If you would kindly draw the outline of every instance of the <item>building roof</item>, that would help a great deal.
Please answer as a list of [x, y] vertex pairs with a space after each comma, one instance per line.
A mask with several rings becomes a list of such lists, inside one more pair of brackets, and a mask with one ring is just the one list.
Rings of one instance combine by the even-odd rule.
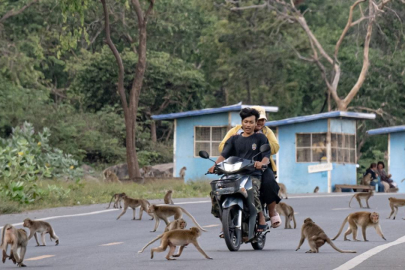
[[[240, 103], [228, 106], [217, 108], [210, 108], [199, 110], [190, 111], [174, 113], [157, 115], [153, 115], [152, 118], [154, 120], [164, 120], [181, 118], [188, 117], [200, 116], [204, 115], [222, 113], [224, 112], [239, 111], [244, 108], [249, 107], [256, 106], [258, 105], [243, 105], [241, 101]], [[276, 112], [278, 111], [278, 107], [272, 106], [262, 106], [265, 110], [267, 112]]]
[[367, 134], [371, 135], [375, 135], [386, 134], [398, 132], [405, 132], [405, 125], [401, 125], [403, 126], [396, 126], [380, 128], [376, 129], [369, 130], [368, 129]]
[[361, 113], [354, 112], [336, 111], [331, 111], [333, 112], [329, 112], [311, 115], [295, 117], [286, 119], [267, 122], [265, 125], [267, 126], [274, 127], [293, 124], [300, 123], [302, 123], [312, 121], [323, 119], [334, 118], [339, 118], [362, 119], [375, 119], [376, 115], [375, 114]]

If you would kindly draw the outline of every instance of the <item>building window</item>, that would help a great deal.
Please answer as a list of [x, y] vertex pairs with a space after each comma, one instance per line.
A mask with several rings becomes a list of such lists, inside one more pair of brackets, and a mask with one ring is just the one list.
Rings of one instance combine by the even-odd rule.
[[220, 143], [225, 136], [227, 132], [227, 126], [223, 127], [195, 127], [194, 146], [194, 156], [198, 157], [199, 151], [204, 150], [208, 152], [210, 156], [216, 157], [220, 156], [218, 149]]
[[309, 133], [305, 134], [296, 134], [296, 162], [317, 162], [326, 161], [327, 152], [326, 147], [326, 133]]
[[[307, 133], [305, 134], [296, 134], [296, 158], [297, 162], [318, 162], [327, 161], [326, 133]], [[355, 135], [335, 133], [331, 133], [331, 149], [332, 153], [331, 161], [338, 163], [356, 163], [356, 142]]]
[[356, 142], [355, 135], [335, 133], [332, 133], [331, 136], [332, 161], [332, 162], [341, 163], [356, 163]]

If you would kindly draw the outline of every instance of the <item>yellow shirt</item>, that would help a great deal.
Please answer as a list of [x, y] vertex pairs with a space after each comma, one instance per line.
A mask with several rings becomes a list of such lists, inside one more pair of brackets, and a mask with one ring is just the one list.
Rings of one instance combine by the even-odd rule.
[[[269, 142], [271, 149], [271, 155], [272, 155], [276, 154], [279, 150], [279, 144], [275, 135], [271, 129], [266, 126], [264, 126], [262, 130], [263, 133], [267, 138]], [[238, 125], [233, 128], [229, 130], [219, 146], [219, 152], [221, 153], [226, 142], [230, 137], [235, 135], [239, 133], [237, 132], [242, 129], [242, 125]], [[270, 155], [270, 160], [271, 166], [274, 172], [278, 171], [277, 170], [276, 165], [271, 156]]]

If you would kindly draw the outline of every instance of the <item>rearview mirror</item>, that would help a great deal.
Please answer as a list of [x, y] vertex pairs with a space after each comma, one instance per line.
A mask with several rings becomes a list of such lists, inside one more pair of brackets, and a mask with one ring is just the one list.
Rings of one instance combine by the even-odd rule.
[[269, 151], [271, 149], [269, 144], [265, 144], [260, 147], [260, 151], [261, 153]]
[[205, 159], [209, 159], [209, 154], [205, 151], [201, 150], [203, 151], [199, 151], [199, 155], [200, 157]]

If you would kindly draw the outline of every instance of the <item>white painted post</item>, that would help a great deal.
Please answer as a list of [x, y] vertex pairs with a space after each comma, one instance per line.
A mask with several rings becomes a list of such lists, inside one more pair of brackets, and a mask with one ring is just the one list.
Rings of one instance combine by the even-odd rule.
[[389, 175], [390, 171], [390, 133], [388, 133], [388, 156], [387, 158], [388, 164], [387, 172]]
[[[280, 159], [279, 155], [280, 151], [278, 151], [276, 155], [276, 160], [277, 176], [276, 181], [279, 182], [280, 178]], [[280, 128], [276, 127], [276, 134], [275, 134], [278, 141], [280, 144], [279, 137], [279, 129]]]
[[177, 119], [174, 119], [174, 126], [173, 149], [173, 175], [174, 177], [178, 177], [178, 174], [176, 164], [176, 151], [177, 133]]
[[[330, 119], [328, 119], [327, 126], [327, 139], [326, 137], [327, 143], [327, 162], [330, 163], [331, 163], [331, 129], [330, 124], [331, 126]], [[332, 172], [330, 169], [327, 173], [328, 187], [328, 193], [331, 193], [332, 191], [332, 186], [331, 182]]]

